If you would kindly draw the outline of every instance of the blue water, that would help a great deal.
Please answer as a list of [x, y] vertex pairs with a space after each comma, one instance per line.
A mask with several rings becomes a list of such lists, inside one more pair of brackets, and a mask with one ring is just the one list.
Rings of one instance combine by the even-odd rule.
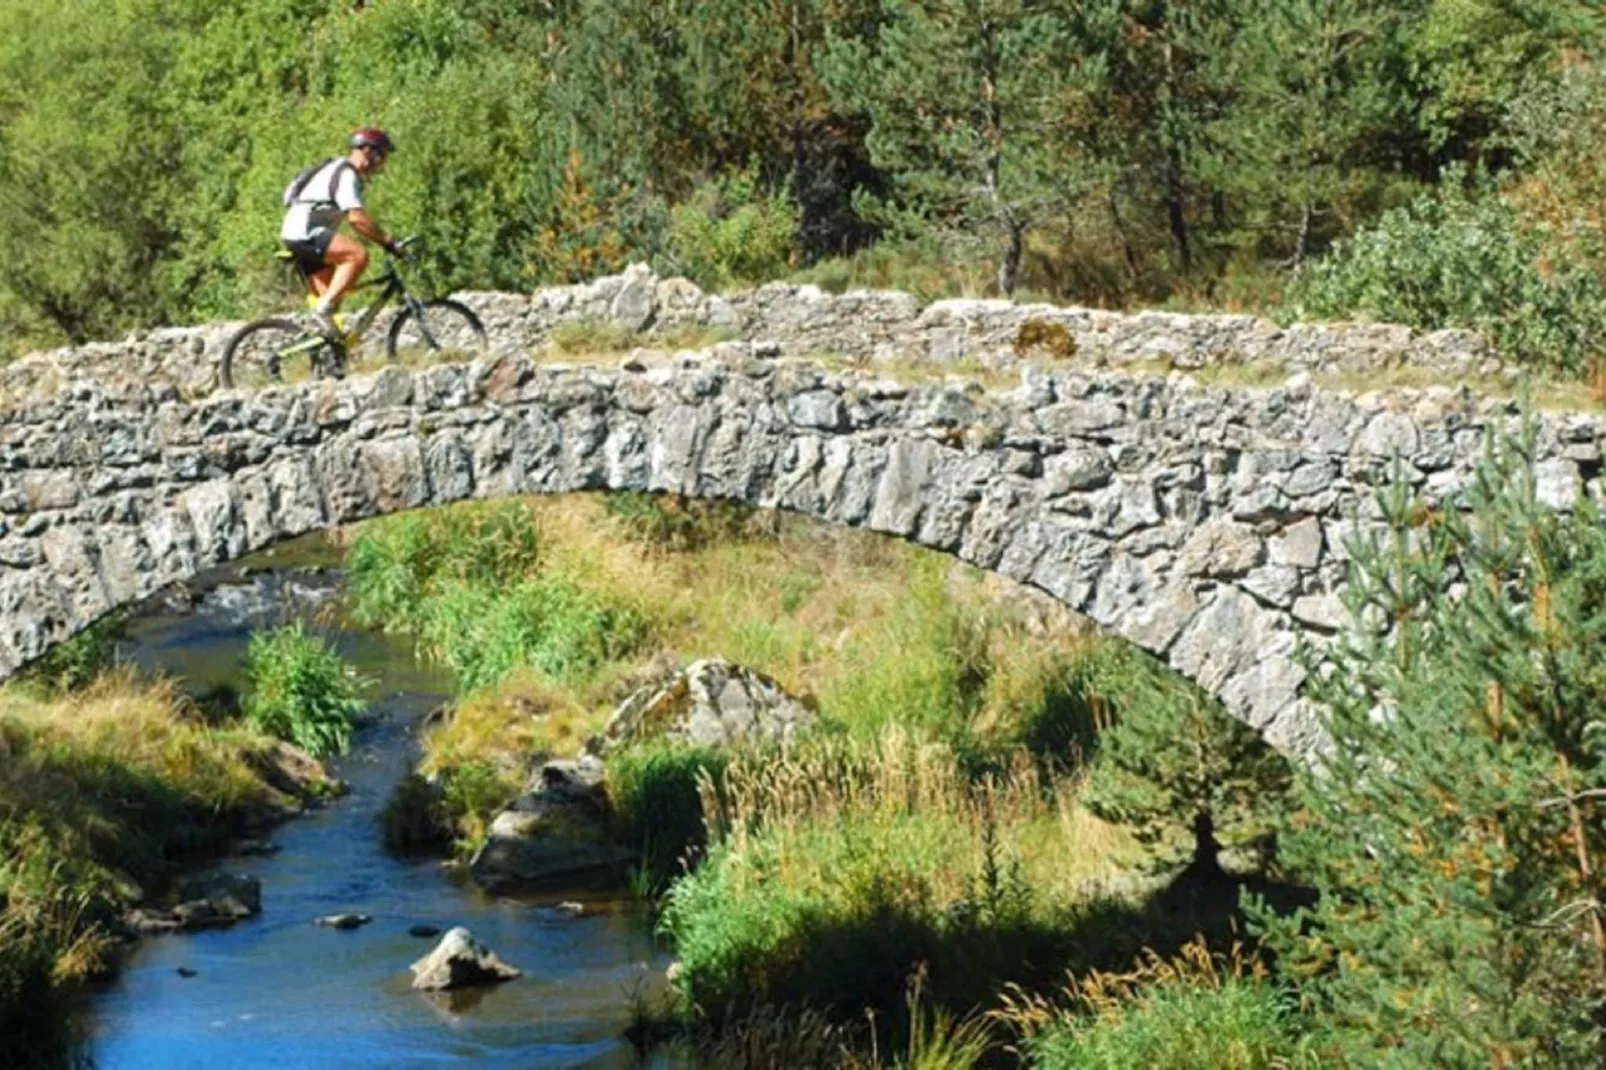
[[[221, 868], [257, 875], [262, 883], [263, 914], [228, 929], [146, 939], [91, 1005], [86, 1053], [101, 1070], [201, 1067], [629, 1067], [639, 1065], [622, 1036], [634, 993], [660, 995], [667, 958], [655, 947], [640, 908], [623, 900], [570, 893], [528, 901], [489, 897], [455, 880], [437, 860], [397, 858], [382, 850], [376, 819], [389, 791], [414, 758], [416, 722], [449, 696], [449, 680], [415, 662], [404, 644], [366, 632], [330, 632], [360, 670], [376, 678], [376, 722], [360, 732], [351, 754], [332, 763], [332, 771], [351, 785], [348, 796], [270, 833], [282, 850], [272, 856], [228, 859]], [[213, 591], [193, 614], [156, 614], [133, 627], [133, 659], [146, 668], [181, 674], [195, 685], [239, 681], [239, 664], [251, 626], [313, 611], [277, 573]], [[526, 975], [509, 983], [450, 997], [412, 992], [408, 966], [435, 943], [407, 932], [415, 923], [465, 927]], [[352, 932], [315, 927], [313, 918], [335, 912], [371, 913], [375, 921]], [[586, 910], [578, 916], [555, 907], [562, 900], [581, 900]]]

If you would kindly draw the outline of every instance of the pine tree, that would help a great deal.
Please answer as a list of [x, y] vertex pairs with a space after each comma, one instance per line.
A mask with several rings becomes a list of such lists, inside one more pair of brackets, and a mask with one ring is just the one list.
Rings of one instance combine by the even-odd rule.
[[[1289, 764], [1251, 729], [1235, 719], [1207, 695], [1145, 659], [1132, 658], [1122, 680], [1106, 682], [1116, 709], [1114, 724], [1099, 734], [1098, 751], [1082, 802], [1101, 818], [1130, 825], [1140, 841], [1158, 848], [1176, 841], [1183, 832], [1190, 838], [1189, 875], [1207, 879], [1222, 875], [1218, 857], [1224, 836], [1233, 845], [1258, 839], [1270, 827], [1265, 815], [1274, 812], [1290, 781]], [[1161, 850], [1158, 859], [1169, 862], [1170, 854]]]
[[1600, 872], [1606, 853], [1606, 533], [1598, 508], [1585, 499], [1567, 514], [1548, 511], [1537, 499], [1532, 432], [1492, 447], [1459, 501], [1435, 510], [1418, 501], [1402, 478], [1383, 497], [1383, 528], [1356, 541], [1347, 602], [1360, 626], [1326, 654], [1329, 671], [1312, 674], [1311, 697], [1324, 707], [1331, 748], [1297, 784], [1298, 811], [1279, 837], [1281, 856], [1292, 875], [1320, 889], [1319, 904], [1288, 919], [1262, 915], [1265, 940], [1355, 1065], [1464, 1066], [1600, 1066], [1606, 1057], [1600, 1025], [1606, 970]]
[[989, 234], [996, 250], [998, 291], [1008, 296], [1016, 287], [1028, 229], [1059, 200], [1057, 170], [1063, 166], [1054, 142], [1054, 103], [1066, 81], [1095, 76], [1072, 46], [1064, 5], [1023, 0], [884, 0], [882, 22], [875, 38], [836, 39], [827, 61], [827, 82], [840, 108], [869, 117], [868, 147], [877, 166], [892, 176], [901, 205], [916, 219]]

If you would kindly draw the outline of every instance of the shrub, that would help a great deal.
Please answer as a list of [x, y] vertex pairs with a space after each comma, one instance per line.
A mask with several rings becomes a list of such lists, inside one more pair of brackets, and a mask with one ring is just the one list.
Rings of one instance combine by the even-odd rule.
[[[1116, 711], [1114, 722], [1099, 737], [1099, 750], [1082, 801], [1103, 819], [1127, 824], [1144, 844], [1163, 848], [1183, 831], [1191, 835], [1190, 872], [1203, 878], [1219, 874], [1220, 836], [1242, 844], [1264, 836], [1287, 791], [1291, 774], [1287, 761], [1247, 726], [1233, 719], [1218, 702], [1150, 660], [1132, 660], [1130, 676], [1111, 694]], [[1169, 862], [1168, 852], [1161, 850], [1156, 860]]]
[[1296, 318], [1339, 318], [1363, 314], [1379, 320], [1428, 329], [1463, 327], [1482, 331], [1505, 357], [1551, 372], [1578, 375], [1606, 345], [1606, 288], [1580, 253], [1574, 237], [1523, 224], [1512, 205], [1490, 191], [1472, 196], [1453, 175], [1435, 192], [1388, 213], [1297, 275], [1290, 288], [1288, 311]]
[[358, 623], [404, 632], [418, 627], [426, 598], [442, 586], [455, 582], [485, 583], [494, 586], [517, 580], [536, 567], [540, 556], [540, 531], [528, 507], [518, 500], [490, 504], [474, 503], [380, 519], [364, 525], [346, 557], [346, 577]]
[[391, 518], [366, 526], [348, 554], [348, 576], [354, 599], [354, 614], [361, 623], [414, 634], [425, 653], [451, 667], [462, 690], [471, 691], [494, 685], [521, 667], [532, 667], [557, 682], [571, 682], [610, 659], [635, 649], [647, 635], [645, 618], [577, 581], [554, 566], [542, 567], [540, 530], [526, 503], [510, 501], [491, 505], [473, 504]]
[[761, 282], [781, 276], [787, 270], [798, 232], [798, 213], [788, 190], [770, 191], [764, 189], [756, 167], [748, 167], [699, 186], [688, 201], [672, 209], [665, 241], [673, 266], [705, 288], [722, 289], [736, 284]]
[[291, 742], [318, 757], [347, 751], [354, 719], [367, 707], [360, 695], [367, 683], [321, 638], [308, 633], [300, 621], [273, 630], [252, 633], [246, 652], [246, 675], [250, 685], [241, 705], [246, 715], [259, 730]]
[[0, 1036], [11, 1066], [26, 1052], [41, 1065], [54, 1065], [45, 1054], [56, 1041], [54, 1011], [66, 1009], [61, 989], [98, 972], [111, 942], [104, 924], [146, 889], [157, 890], [187, 856], [216, 850], [244, 827], [244, 819], [285, 801], [263, 771], [274, 744], [239, 725], [218, 729], [201, 724], [172, 683], [140, 683], [124, 673], [111, 673], [71, 696], [42, 700], [21, 689], [0, 689]]
[[991, 665], [986, 622], [956, 601], [948, 585], [949, 562], [935, 555], [918, 557], [912, 564], [907, 596], [888, 618], [852, 637], [856, 640], [842, 650], [841, 659], [847, 671], [822, 683], [819, 696], [822, 710], [833, 720], [866, 737], [875, 737], [889, 724], [915, 726], [958, 742], [970, 732], [972, 717], [984, 701]]
[[1018, 356], [1026, 357], [1039, 353], [1055, 359], [1066, 360], [1073, 359], [1077, 352], [1076, 340], [1064, 323], [1034, 318], [1023, 322], [1017, 331], [1011, 347]]
[[519, 785], [505, 777], [489, 762], [469, 761], [444, 772], [439, 812], [443, 826], [452, 832], [457, 852], [463, 856], [471, 855], [484, 840], [494, 815], [510, 802], [517, 793]]
[[429, 852], [443, 848], [451, 841], [451, 835], [441, 811], [439, 795], [425, 778], [415, 773], [409, 773], [395, 785], [379, 817], [382, 841], [387, 850], [402, 852]]
[[685, 1001], [718, 1022], [764, 1005], [814, 1008], [838, 1023], [862, 1019], [868, 1006], [889, 1037], [909, 1035], [898, 1026], [909, 1010], [898, 997], [921, 962], [929, 965], [927, 993], [933, 1007], [962, 1012], [990, 997], [1005, 980], [1041, 982], [1058, 970], [1075, 945], [1075, 916], [1067, 889], [1108, 863], [1099, 830], [1048, 799], [1028, 764], [1003, 781], [973, 787], [950, 749], [890, 731], [874, 745], [845, 740], [816, 743], [784, 759], [735, 756], [727, 768], [723, 800], [705, 810], [713, 840], [704, 863], [669, 889], [661, 924], [683, 963], [677, 989]]

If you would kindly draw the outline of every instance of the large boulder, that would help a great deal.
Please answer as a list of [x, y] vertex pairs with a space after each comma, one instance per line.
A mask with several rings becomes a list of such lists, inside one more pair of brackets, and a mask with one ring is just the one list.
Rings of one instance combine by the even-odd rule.
[[772, 743], [788, 741], [814, 721], [815, 713], [769, 677], [722, 658], [697, 660], [665, 681], [640, 688], [620, 705], [601, 734], [587, 744], [592, 754], [603, 754], [625, 743], [660, 737], [702, 746], [719, 746], [748, 741]]
[[412, 964], [410, 968], [413, 975], [412, 988], [416, 990], [435, 991], [506, 981], [521, 976], [520, 970], [506, 963], [479, 941], [465, 927], [455, 927], [447, 932], [432, 951]]
[[601, 762], [589, 755], [576, 760], [548, 762], [521, 796], [494, 818], [486, 839], [470, 863], [470, 873], [478, 884], [490, 891], [503, 891], [513, 887], [570, 882], [622, 871], [634, 858], [634, 853], [614, 841], [607, 821], [608, 809]]

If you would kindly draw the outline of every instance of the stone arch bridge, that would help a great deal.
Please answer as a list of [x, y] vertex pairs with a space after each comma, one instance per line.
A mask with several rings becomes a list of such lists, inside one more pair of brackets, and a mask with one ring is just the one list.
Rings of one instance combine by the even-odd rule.
[[[1302, 374], [1275, 388], [1207, 388], [1182, 375], [1144, 376], [1061, 362], [969, 377], [931, 375], [926, 367], [853, 368], [774, 355], [770, 346], [729, 342], [705, 351], [641, 355], [607, 365], [553, 365], [510, 353], [482, 361], [188, 400], [171, 384], [77, 380], [0, 412], [0, 679], [113, 608], [282, 539], [376, 515], [466, 499], [611, 488], [733, 498], [909, 539], [1038, 588], [1171, 664], [1284, 749], [1305, 750], [1317, 737], [1293, 654], [1300, 628], [1319, 636], [1341, 626], [1346, 537], [1396, 454], [1430, 495], [1453, 491], [1477, 459], [1486, 426], [1511, 421], [1513, 406], [1446, 387], [1357, 397], [1317, 388]], [[1540, 493], [1560, 505], [1597, 486], [1605, 419], [1554, 413], [1541, 426]]]

